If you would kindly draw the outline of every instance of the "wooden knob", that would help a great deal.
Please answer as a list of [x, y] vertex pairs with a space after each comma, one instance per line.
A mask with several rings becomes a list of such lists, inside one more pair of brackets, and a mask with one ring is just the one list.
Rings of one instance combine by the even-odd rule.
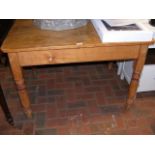
[[50, 61], [48, 62], [52, 62], [53, 59], [52, 56], [49, 56], [48, 60]]

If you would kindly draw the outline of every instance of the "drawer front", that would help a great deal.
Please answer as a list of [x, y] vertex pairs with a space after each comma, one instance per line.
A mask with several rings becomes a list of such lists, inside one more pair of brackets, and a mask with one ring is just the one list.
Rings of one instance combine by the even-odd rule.
[[30, 66], [37, 65], [54, 64], [70, 63], [83, 62], [100, 61], [111, 60], [115, 60], [130, 59], [134, 59], [138, 57], [139, 47], [140, 46], [137, 45], [133, 46], [119, 46], [115, 47], [111, 46], [107, 47], [98, 47], [70, 49], [57, 50], [47, 51], [42, 51], [24, 52], [20, 52], [18, 53], [19, 61], [21, 66]]

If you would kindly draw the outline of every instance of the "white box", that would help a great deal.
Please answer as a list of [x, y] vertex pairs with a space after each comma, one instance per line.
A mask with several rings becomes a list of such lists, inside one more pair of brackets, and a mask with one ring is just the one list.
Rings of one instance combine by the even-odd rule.
[[[153, 39], [155, 39], [155, 27], [151, 25], [148, 23], [144, 23], [144, 26], [148, 29], [153, 32]], [[155, 48], [155, 44], [151, 45], [150, 44], [149, 48]]]
[[[151, 91], [155, 90], [155, 64], [148, 64], [144, 65], [141, 75], [138, 88], [137, 91], [138, 92], [142, 92]], [[132, 77], [133, 69], [133, 61], [126, 61], [123, 67], [122, 73], [120, 74], [124, 74], [123, 75], [129, 84], [130, 82]]]
[[148, 29], [147, 30], [147, 26], [146, 28], [143, 23], [136, 23], [137, 25], [141, 30], [137, 30], [131, 31], [132, 30], [118, 31], [109, 31], [106, 27], [101, 20], [97, 19], [92, 19], [91, 21], [97, 32], [102, 42], [132, 42], [137, 41], [135, 42], [140, 41], [151, 41], [153, 36], [153, 32]]
[[140, 92], [149, 91], [154, 91], [155, 89], [155, 65], [145, 65], [142, 72], [140, 80], [138, 90], [136, 91]]

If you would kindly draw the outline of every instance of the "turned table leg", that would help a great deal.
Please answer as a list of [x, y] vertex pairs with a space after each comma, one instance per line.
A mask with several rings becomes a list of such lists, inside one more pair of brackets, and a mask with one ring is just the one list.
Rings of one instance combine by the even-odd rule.
[[141, 73], [142, 70], [144, 65], [147, 53], [148, 47], [147, 45], [141, 45], [140, 48], [139, 52], [139, 56], [135, 62], [134, 67], [134, 69], [131, 81], [129, 88], [128, 96], [126, 104], [126, 109], [127, 109], [131, 108], [129, 107], [134, 104], [134, 99], [135, 101], [138, 86]]
[[29, 99], [26, 89], [23, 76], [22, 72], [22, 68], [19, 63], [18, 56], [16, 53], [10, 53], [8, 54], [9, 58], [10, 64], [12, 71], [15, 82], [17, 86], [18, 91], [21, 102], [22, 106], [23, 105], [25, 112], [27, 116], [27, 117], [31, 118], [32, 116], [32, 112]]

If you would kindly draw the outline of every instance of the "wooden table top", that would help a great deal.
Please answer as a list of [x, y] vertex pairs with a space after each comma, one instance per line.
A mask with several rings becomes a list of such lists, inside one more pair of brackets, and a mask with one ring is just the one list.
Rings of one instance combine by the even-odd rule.
[[32, 20], [16, 20], [16, 21], [8, 34], [8, 35], [4, 41], [2, 47], [1, 46], [2, 51], [7, 53], [14, 52], [20, 52], [25, 51], [23, 52], [34, 51], [40, 51], [56, 49], [76, 48], [81, 47], [86, 47], [107, 46], [112, 46], [121, 45], [142, 44], [151, 44], [153, 43], [149, 41], [147, 42], [135, 42], [107, 43], [103, 43], [101, 42], [99, 37], [91, 22], [89, 21], [87, 25], [80, 28], [75, 29], [71, 30], [60, 31], [42, 30], [38, 28], [34, 25], [33, 24]]
[[33, 24], [32, 20], [16, 20], [15, 24], [14, 24], [2, 46], [2, 50], [5, 52], [15, 52], [36, 50], [55, 49], [70, 48], [74, 48], [79, 46], [86, 47], [90, 47], [102, 44], [93, 26], [90, 21], [86, 26], [71, 30], [60, 31], [42, 30], [33, 25]]

